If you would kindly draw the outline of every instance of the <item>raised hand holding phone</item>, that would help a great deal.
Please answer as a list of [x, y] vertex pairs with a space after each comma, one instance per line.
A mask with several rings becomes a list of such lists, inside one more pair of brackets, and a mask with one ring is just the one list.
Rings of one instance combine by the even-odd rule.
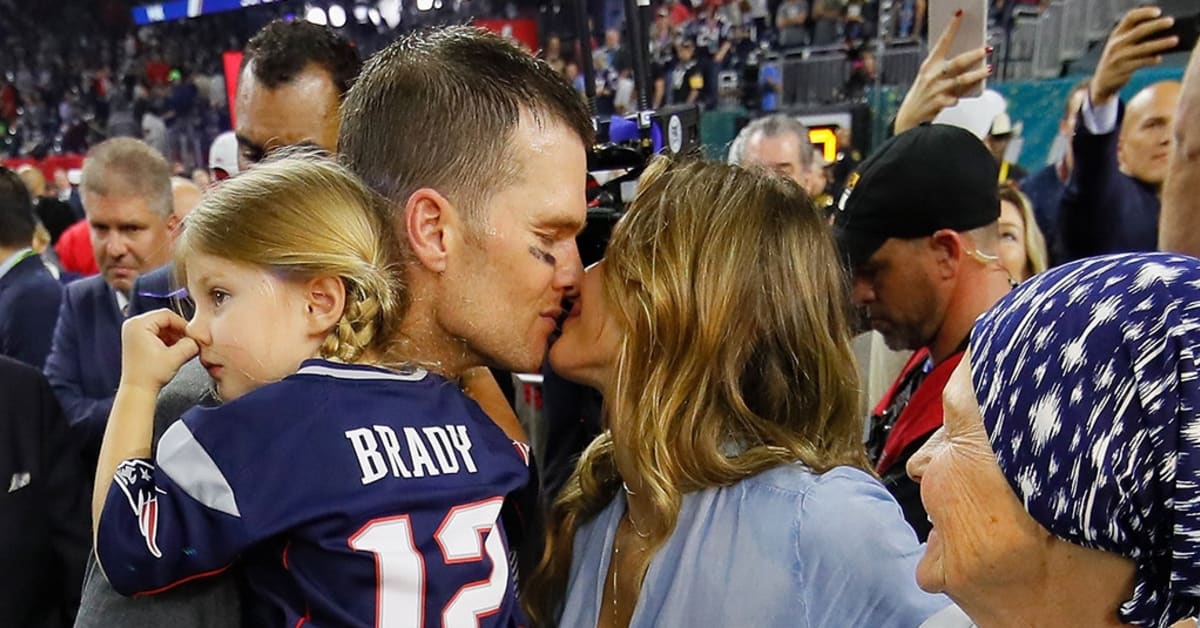
[[1163, 53], [1172, 49], [1180, 42], [1177, 36], [1163, 36], [1174, 24], [1174, 18], [1163, 16], [1160, 8], [1155, 6], [1134, 8], [1125, 14], [1108, 38], [1099, 63], [1089, 86], [1089, 101], [1094, 106], [1100, 106], [1110, 102], [1129, 81], [1135, 71], [1161, 63]]
[[982, 93], [984, 83], [993, 69], [984, 63], [989, 50], [981, 39], [977, 47], [951, 56], [951, 50], [964, 23], [967, 11], [961, 10], [952, 15], [921, 66], [913, 84], [904, 98], [894, 123], [894, 132], [898, 134], [935, 118], [943, 109], [956, 105], [959, 99], [968, 95]]

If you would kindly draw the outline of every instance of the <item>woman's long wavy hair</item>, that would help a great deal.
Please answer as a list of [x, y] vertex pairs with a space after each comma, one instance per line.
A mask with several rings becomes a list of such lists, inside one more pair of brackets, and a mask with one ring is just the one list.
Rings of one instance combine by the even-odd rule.
[[[731, 484], [782, 464], [801, 463], [818, 474], [840, 465], [868, 468], [862, 441], [862, 424], [857, 412], [859, 379], [850, 344], [847, 285], [828, 227], [803, 190], [790, 180], [729, 165], [702, 161], [675, 163], [661, 157], [650, 165], [640, 181], [639, 194], [614, 230], [605, 263], [605, 292], [624, 333], [605, 400], [609, 429], [588, 446], [552, 510], [548, 542], [541, 562], [524, 586], [526, 606], [537, 625], [554, 625], [563, 604], [576, 530], [611, 502], [624, 481], [638, 487], [653, 505], [655, 515], [649, 523], [650, 549], [642, 558], [644, 567], [674, 529], [684, 493]], [[619, 457], [638, 477], [621, 478], [615, 459]]]

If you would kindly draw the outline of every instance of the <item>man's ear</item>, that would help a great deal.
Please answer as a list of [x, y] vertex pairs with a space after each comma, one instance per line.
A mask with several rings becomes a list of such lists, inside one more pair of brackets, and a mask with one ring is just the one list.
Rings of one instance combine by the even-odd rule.
[[346, 289], [342, 280], [335, 276], [321, 276], [309, 280], [304, 284], [306, 308], [308, 317], [308, 330], [312, 335], [321, 336], [326, 334], [338, 324], [345, 310], [346, 302]]
[[166, 229], [169, 237], [172, 241], [177, 238], [183, 226], [183, 218], [179, 215], [173, 212], [166, 218]]
[[448, 250], [452, 247], [451, 236], [455, 234], [458, 224], [457, 212], [453, 204], [437, 191], [429, 188], [421, 188], [410, 196], [403, 210], [403, 217], [405, 229], [404, 239], [417, 261], [431, 272], [440, 273], [446, 269]]
[[943, 229], [936, 232], [930, 237], [929, 244], [939, 276], [944, 279], [949, 279], [956, 276], [963, 257], [967, 255], [967, 248], [969, 244], [963, 240], [962, 235], [952, 229]]

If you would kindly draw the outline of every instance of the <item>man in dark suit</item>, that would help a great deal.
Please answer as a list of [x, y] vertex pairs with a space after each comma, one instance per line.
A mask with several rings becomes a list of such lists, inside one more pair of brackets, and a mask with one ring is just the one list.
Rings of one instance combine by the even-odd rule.
[[1172, 23], [1157, 6], [1138, 7], [1127, 12], [1110, 36], [1083, 103], [1072, 144], [1075, 163], [1060, 205], [1058, 236], [1065, 261], [1101, 254], [1156, 250], [1161, 202], [1159, 196], [1165, 177], [1180, 86], [1176, 81], [1161, 81], [1143, 89], [1125, 104], [1117, 96], [1137, 69], [1160, 63], [1160, 54], [1175, 44], [1176, 38], [1162, 36]]
[[67, 285], [45, 372], [83, 449], [85, 464], [94, 466], [120, 375], [120, 330], [133, 281], [141, 274], [166, 263], [170, 250], [170, 233], [174, 225], [169, 166], [163, 157], [143, 142], [130, 138], [116, 138], [99, 144], [90, 151], [84, 167], [81, 191], [100, 274]]
[[44, 377], [34, 367], [0, 356], [0, 483], [8, 488], [0, 496], [0, 572], [6, 574], [0, 592], [0, 624], [33, 628], [60, 628], [71, 625], [78, 608], [84, 565], [91, 542], [89, 510], [90, 487], [87, 483], [61, 410]]
[[35, 224], [31, 197], [21, 179], [11, 170], [0, 168], [0, 355], [6, 355], [41, 370], [49, 351], [62, 294], [62, 286], [50, 273], [39, 256], [31, 247]]

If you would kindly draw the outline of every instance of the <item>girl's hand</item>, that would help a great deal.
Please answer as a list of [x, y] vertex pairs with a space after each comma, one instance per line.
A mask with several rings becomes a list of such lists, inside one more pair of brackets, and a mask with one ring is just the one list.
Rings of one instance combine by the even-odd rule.
[[186, 336], [186, 321], [177, 314], [167, 309], [161, 309], [133, 317], [125, 321], [122, 328], [122, 365], [121, 386], [136, 386], [159, 389], [171, 379], [182, 365], [197, 354], [199, 349], [195, 341]]
[[894, 131], [897, 135], [928, 121], [932, 121], [943, 109], [956, 105], [961, 95], [970, 92], [991, 73], [991, 66], [977, 67], [989, 52], [986, 47], [962, 53], [950, 59], [946, 59], [946, 54], [961, 25], [963, 15], [959, 14], [952, 18], [921, 66], [917, 76], [902, 103], [895, 121]]

